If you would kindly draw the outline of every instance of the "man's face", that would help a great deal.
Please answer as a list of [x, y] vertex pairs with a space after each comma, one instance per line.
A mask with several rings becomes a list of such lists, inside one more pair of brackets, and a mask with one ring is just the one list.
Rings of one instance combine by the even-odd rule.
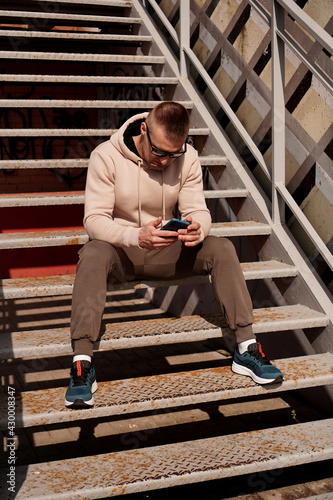
[[[171, 140], [166, 137], [163, 128], [155, 125], [151, 131], [144, 121], [141, 126], [141, 132], [144, 137], [142, 154], [143, 152], [143, 159], [149, 164], [152, 169], [161, 171], [173, 162], [176, 158], [169, 156], [173, 153], [177, 154], [184, 151], [186, 137], [179, 140]], [[162, 156], [158, 156], [153, 152], [162, 153], [166, 153]]]

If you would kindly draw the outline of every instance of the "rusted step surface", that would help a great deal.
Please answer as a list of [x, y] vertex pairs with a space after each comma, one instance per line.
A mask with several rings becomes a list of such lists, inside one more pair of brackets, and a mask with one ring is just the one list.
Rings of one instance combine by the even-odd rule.
[[[71, 230], [45, 231], [35, 231], [18, 233], [0, 233], [0, 249], [26, 248], [71, 245], [80, 245], [88, 242], [88, 236], [84, 229], [75, 229]], [[268, 235], [272, 232], [270, 225], [258, 222], [250, 221], [244, 222], [222, 223], [213, 223], [210, 234], [221, 237], [256, 235]]]
[[98, 15], [80, 14], [70, 13], [48, 12], [41, 10], [37, 12], [33, 11], [4, 10], [0, 10], [0, 19], [3, 24], [12, 23], [16, 24], [30, 19], [47, 20], [48, 22], [55, 21], [58, 25], [60, 21], [67, 25], [74, 26], [76, 25], [71, 23], [78, 23], [88, 25], [92, 28], [101, 24], [116, 25], [142, 25], [142, 20], [137, 17]]
[[84, 191], [73, 191], [69, 192], [64, 192], [42, 193], [12, 194], [8, 194], [0, 195], [0, 207], [12, 207], [35, 206], [63, 205], [84, 204]]
[[88, 236], [84, 229], [77, 229], [73, 230], [43, 231], [37, 231], [17, 233], [0, 233], [0, 249], [26, 248], [54, 246], [71, 245], [80, 245], [86, 243], [88, 240]]
[[[61, 205], [82, 204], [84, 203], [84, 191], [79, 192], [68, 192], [46, 193], [8, 194], [0, 195], [0, 207], [11, 207], [34, 206]], [[229, 189], [224, 190], [208, 190], [203, 192], [206, 199], [225, 198], [234, 198], [245, 197], [248, 195], [248, 191], [244, 189]]]
[[121, 42], [139, 44], [153, 41], [152, 36], [148, 36], [127, 34], [105, 34], [89, 32], [91, 33], [81, 33], [66, 31], [68, 32], [32, 31], [0, 29], [0, 37], [13, 37], [23, 39], [40, 39], [51, 40], [56, 42], [59, 40], [87, 41], [105, 42], [103, 41], [112, 42]]
[[299, 500], [332, 500], [333, 496], [333, 492], [331, 491], [329, 492], [318, 494], [313, 495], [300, 498], [296, 499]]
[[[0, 51], [0, 59], [19, 60], [35, 60], [40, 61], [44, 60], [77, 62], [75, 61], [92, 62], [101, 62], [125, 64], [141, 64], [145, 65], [158, 64], [162, 65], [166, 63], [164, 56], [123, 55], [89, 54], [76, 53], [38, 52], [25, 52], [21, 51], [17, 52], [13, 51]], [[16, 100], [3, 99], [1, 102], [1, 106], [6, 107], [27, 107], [27, 102], [32, 102], [32, 100], [29, 101], [20, 99], [15, 102]], [[56, 100], [54, 100], [55, 103], [55, 107], [59, 107]], [[39, 102], [37, 99], [33, 102]], [[80, 105], [79, 107], [84, 107], [84, 105]], [[40, 103], [37, 107], [41, 107]]]
[[48, 159], [20, 160], [22, 159], [14, 160], [0, 160], [0, 169], [39, 169], [43, 168], [48, 169], [61, 169], [78, 168], [82, 169], [88, 167], [89, 159], [74, 158], [72, 159], [54, 159], [50, 160]]
[[[59, 276], [38, 277], [11, 279], [3, 279], [0, 284], [0, 299], [10, 299], [43, 296], [53, 296], [71, 294], [73, 287], [75, 275], [63, 275]], [[298, 272], [296, 267], [277, 261], [264, 261], [241, 263], [241, 267], [246, 280], [270, 278], [279, 278], [296, 276]], [[210, 283], [210, 276], [194, 276], [178, 280], [161, 281], [153, 280], [140, 280], [121, 283], [115, 283], [109, 284], [109, 291], [136, 289], [153, 288], [175, 285], [202, 284], [206, 284]], [[68, 199], [68, 203], [72, 202]]]
[[[222, 314], [200, 315], [186, 316], [178, 318], [163, 318], [111, 323], [106, 326], [101, 339], [94, 347], [100, 350], [121, 349], [175, 343], [200, 341], [232, 334]], [[15, 332], [6, 332], [1, 334], [1, 344], [0, 359], [6, 359], [49, 356], [54, 355], [66, 355], [72, 353], [69, 327]], [[309, 308], [298, 304], [298, 305], [257, 309], [253, 310], [254, 318], [253, 329], [255, 334], [269, 332], [286, 331], [294, 329], [324, 327], [328, 325], [329, 321], [328, 317]]]
[[[48, 5], [53, 3], [57, 5], [60, 4], [72, 4], [74, 8], [76, 8], [82, 5], [92, 5], [96, 6], [115, 7], [123, 8], [127, 7], [128, 8], [132, 6], [132, 0], [80, 0], [80, 3], [77, 2], [77, 0], [47, 0]], [[38, 4], [41, 0], [21, 0], [25, 5], [29, 2], [31, 4]], [[15, 5], [13, 2], [10, 2], [10, 6], [14, 9]]]
[[224, 436], [220, 436], [181, 443], [124, 451], [81, 458], [30, 465], [28, 469], [16, 467], [16, 484], [22, 484], [17, 496], [17, 500], [32, 498], [46, 500], [102, 498], [153, 490], [258, 472], [331, 459], [333, 455], [331, 437], [333, 430], [333, 419], [318, 421]]
[[[158, 375], [103, 382], [98, 382], [98, 389], [94, 396], [95, 406], [89, 409], [75, 410], [68, 409], [64, 406], [66, 387], [62, 387], [26, 392], [16, 395], [16, 427], [22, 427], [36, 426], [96, 418], [191, 405], [236, 398], [264, 395], [331, 384], [333, 383], [333, 354], [326, 353], [309, 356], [276, 360], [273, 363], [284, 373], [285, 379], [283, 383], [266, 386], [261, 386], [253, 382], [251, 378], [235, 374], [231, 370], [230, 365], [206, 369], [185, 371]], [[6, 401], [1, 404], [1, 429], [7, 428], [7, 406]]]
[[108, 85], [112, 84], [141, 85], [178, 85], [178, 79], [174, 77], [149, 77], [142, 76], [138, 77], [130, 76], [97, 76], [75, 75], [58, 75], [24, 74], [0, 74], [0, 82], [10, 82], [45, 83], [54, 83], [58, 84], [67, 83], [85, 83], [93, 85], [94, 84], [104, 84]]
[[[87, 168], [90, 160], [78, 158], [79, 159], [60, 159], [46, 160], [42, 159], [28, 160], [21, 159], [13, 160], [0, 160], [0, 169], [25, 169], [48, 168], [46, 169], [55, 168], [59, 169], [78, 168]], [[200, 163], [204, 166], [217, 166], [224, 167], [227, 163], [228, 160], [226, 156], [218, 156], [215, 155], [211, 156], [199, 156]]]
[[[23, 129], [0, 129], [0, 137], [19, 137], [17, 136], [31, 137], [87, 137], [91, 136], [95, 137], [109, 137], [118, 131], [118, 129], [29, 129], [25, 128]], [[195, 128], [189, 130], [189, 136], [208, 136], [210, 132], [208, 128]]]
[[[96, 108], [119, 109], [153, 109], [159, 101], [155, 101], [133, 100], [129, 101], [121, 100], [68, 100], [64, 99], [60, 100], [44, 99], [3, 99], [0, 103], [2, 107], [7, 108], [73, 108], [98, 109]], [[186, 109], [193, 109], [193, 103], [189, 101], [181, 102]]]

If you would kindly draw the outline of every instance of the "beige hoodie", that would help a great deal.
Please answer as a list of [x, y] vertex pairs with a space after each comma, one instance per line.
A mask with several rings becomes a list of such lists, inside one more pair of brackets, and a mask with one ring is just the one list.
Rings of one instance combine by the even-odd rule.
[[202, 181], [202, 175], [197, 152], [192, 146], [188, 145], [186, 154], [175, 160], [162, 171], [152, 170], [144, 160], [128, 149], [124, 142], [124, 132], [129, 125], [138, 120], [143, 121], [149, 113], [143, 113], [132, 117], [107, 141], [99, 145], [92, 153], [90, 158], [86, 183], [84, 225], [90, 239], [96, 239], [105, 241], [120, 247], [138, 247], [138, 238], [141, 228], [161, 215], [164, 223], [172, 218], [174, 208], [177, 204], [182, 218], [190, 217], [201, 224], [201, 241], [208, 235], [211, 223], [211, 218], [204, 199]]

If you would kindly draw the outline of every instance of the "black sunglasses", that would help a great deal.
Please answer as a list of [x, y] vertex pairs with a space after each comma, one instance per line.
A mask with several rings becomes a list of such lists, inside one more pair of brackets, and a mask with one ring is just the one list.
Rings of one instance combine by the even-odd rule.
[[149, 132], [148, 126], [146, 125], [147, 134], [151, 149], [152, 154], [158, 157], [162, 157], [169, 156], [169, 158], [176, 158], [180, 157], [185, 154], [185, 153], [187, 149], [187, 145], [185, 141], [184, 145], [184, 149], [180, 151], [176, 152], [168, 152], [155, 147], [152, 143], [151, 140]]

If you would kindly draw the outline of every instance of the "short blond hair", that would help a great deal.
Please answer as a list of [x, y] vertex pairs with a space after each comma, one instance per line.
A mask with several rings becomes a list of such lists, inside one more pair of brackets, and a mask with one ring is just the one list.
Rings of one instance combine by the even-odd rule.
[[155, 125], [163, 128], [166, 136], [171, 140], [185, 139], [189, 133], [190, 119], [189, 114], [186, 108], [181, 103], [170, 101], [166, 101], [160, 103], [154, 107], [147, 117], [146, 121], [149, 129], [154, 130]]

